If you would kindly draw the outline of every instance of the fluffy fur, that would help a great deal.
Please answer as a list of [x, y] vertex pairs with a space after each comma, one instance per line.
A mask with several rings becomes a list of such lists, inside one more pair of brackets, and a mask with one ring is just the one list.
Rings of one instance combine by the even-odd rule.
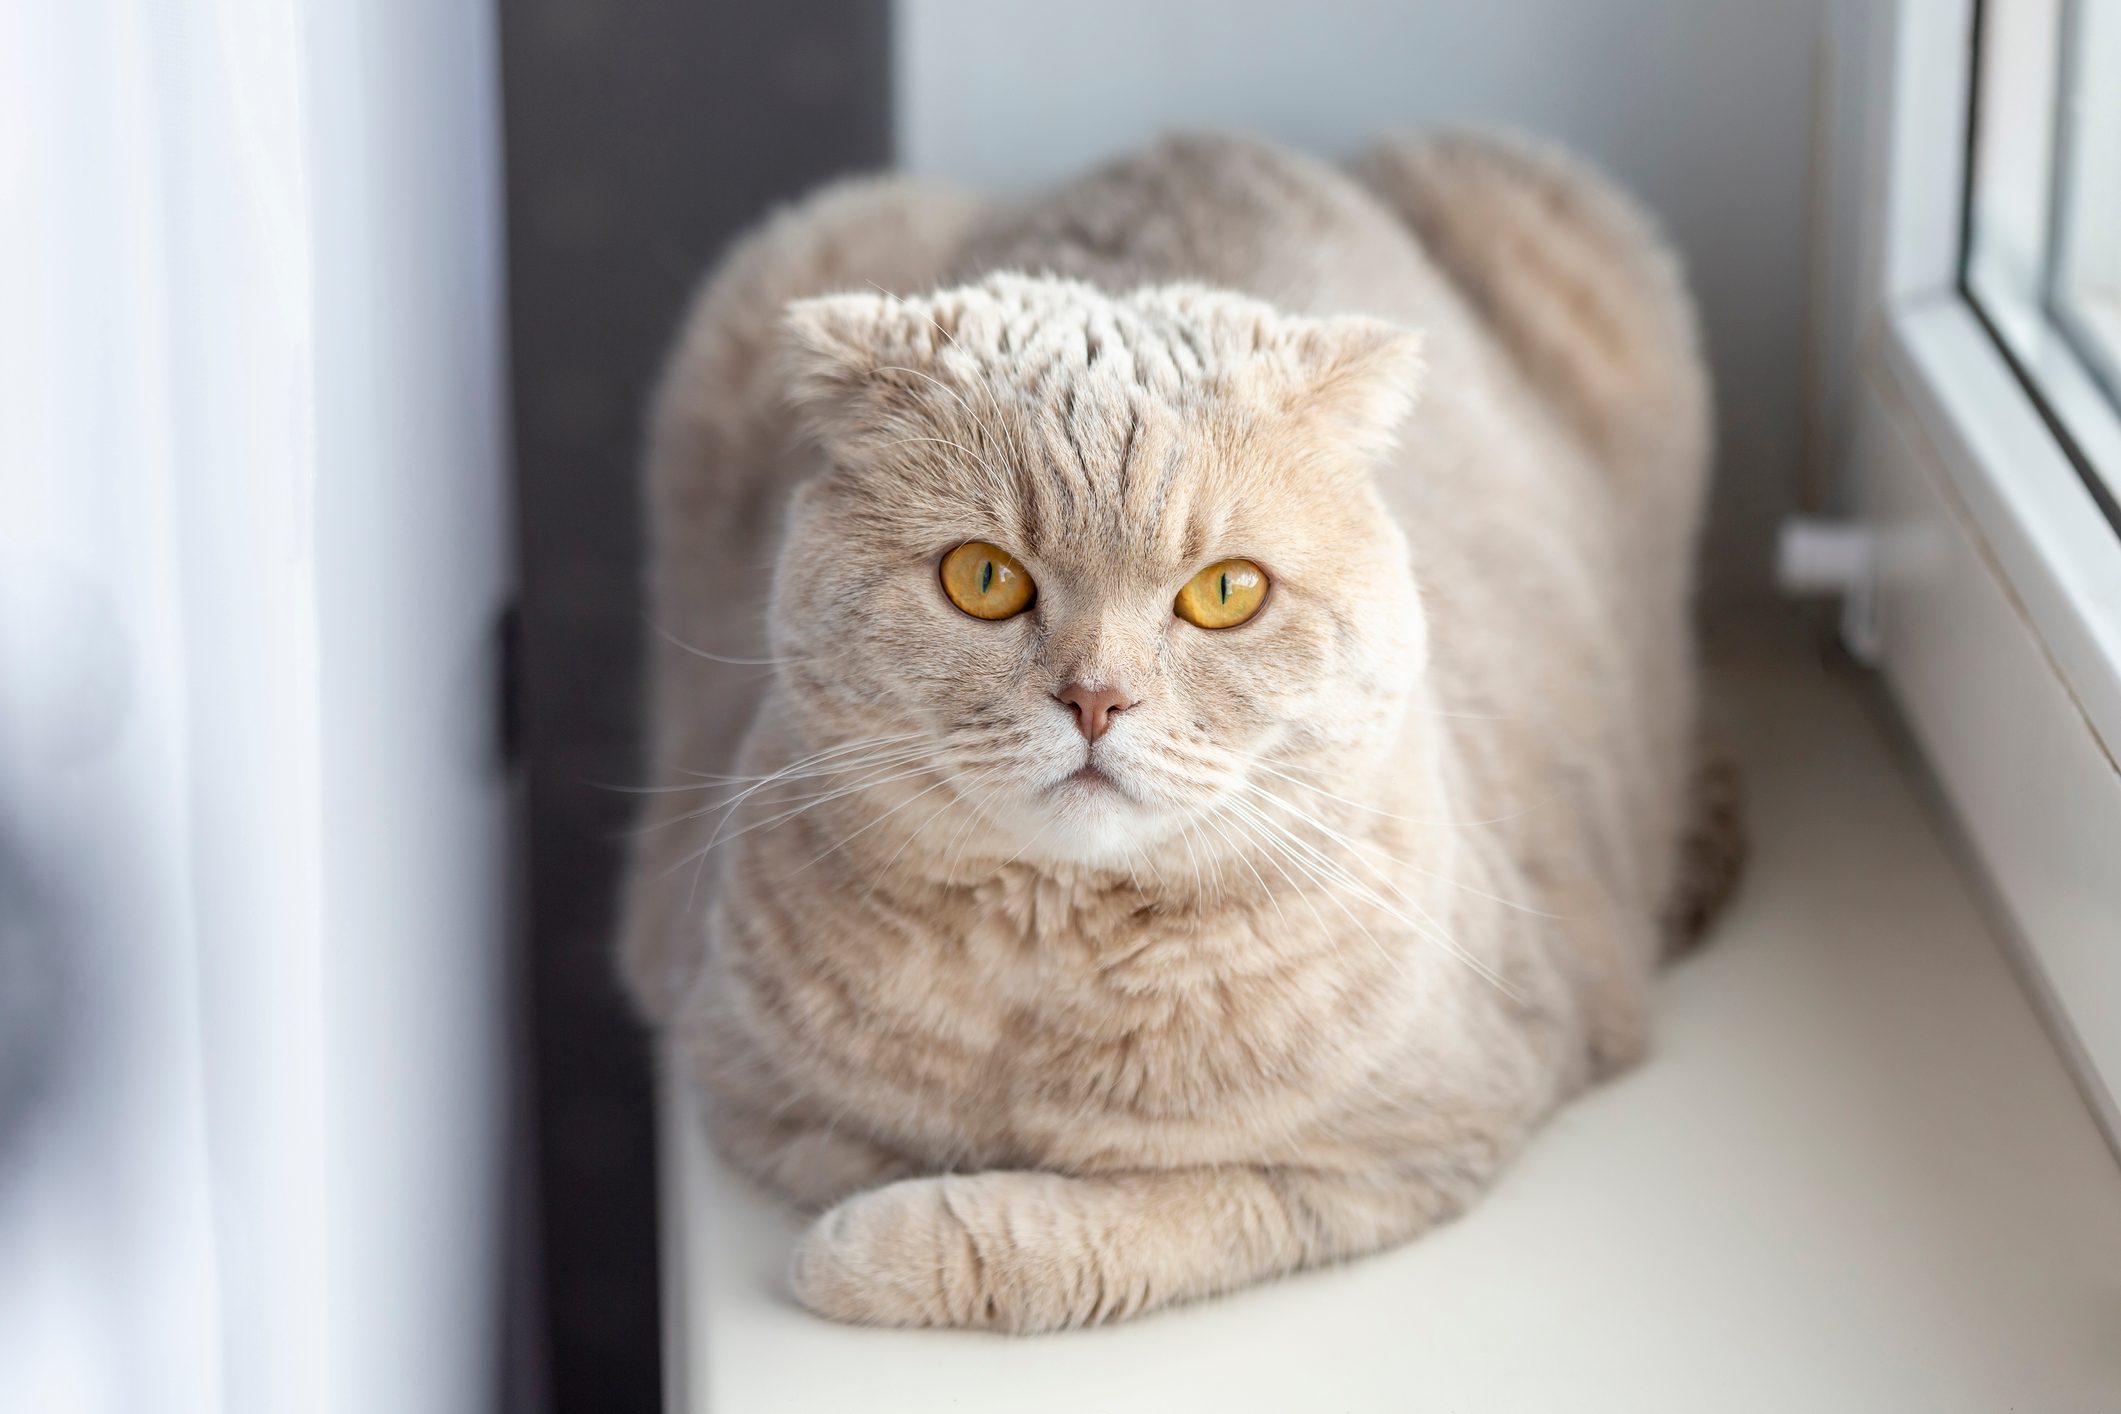
[[[794, 1256], [794, 1290], [812, 1310], [848, 1321], [1043, 1330], [1099, 1322], [1402, 1241], [1465, 1207], [1556, 1104], [1644, 1052], [1650, 976], [1679, 929], [1699, 927], [1729, 871], [1682, 871], [1694, 721], [1689, 568], [1705, 480], [1709, 404], [1690, 308], [1672, 258], [1633, 207], [1568, 161], [1515, 141], [1459, 136], [1390, 142], [1343, 171], [1248, 141], [1177, 139], [1024, 204], [993, 205], [897, 179], [844, 184], [771, 221], [730, 255], [691, 315], [657, 402], [651, 463], [656, 658], [651, 750], [670, 788], [653, 796], [630, 890], [622, 960], [634, 994], [702, 1084], [716, 1141], [732, 1162], [821, 1214]], [[1038, 581], [1034, 610], [1000, 623], [960, 614], [937, 588], [937, 557], [971, 538], [1010, 549]], [[1248, 556], [1273, 578], [1265, 609], [1241, 628], [1209, 633], [1173, 617], [1172, 595], [1201, 566]], [[1071, 682], [1122, 689], [1134, 702], [1088, 747], [1054, 693]]]

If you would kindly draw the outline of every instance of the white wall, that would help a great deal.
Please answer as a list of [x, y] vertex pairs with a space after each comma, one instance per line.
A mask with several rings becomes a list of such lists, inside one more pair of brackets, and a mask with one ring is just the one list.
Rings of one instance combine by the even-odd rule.
[[1214, 5], [1176, 0], [1077, 0], [1059, 5], [980, 0], [900, 0], [895, 52], [899, 154], [908, 169], [1006, 191], [1048, 181], [1174, 126], [1237, 128], [1329, 154], [1348, 154], [1379, 133], [1449, 122], [1497, 121], [1552, 135], [1589, 155], [1644, 197], [1678, 239], [1704, 307], [1720, 399], [1722, 478], [1709, 558], [1710, 579], [1723, 591], [1765, 591], [1768, 537], [1798, 485], [1805, 448], [1806, 235], [1814, 46], [1827, 0], [1509, 0], [1447, 4], [1386, 0], [1236, 0]]

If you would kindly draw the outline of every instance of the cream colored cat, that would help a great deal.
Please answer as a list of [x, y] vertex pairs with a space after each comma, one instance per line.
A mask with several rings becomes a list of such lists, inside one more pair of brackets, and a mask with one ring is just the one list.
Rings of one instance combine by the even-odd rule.
[[[1651, 973], [1681, 930], [1713, 905], [1730, 869], [1683, 870], [1695, 722], [1689, 567], [1705, 482], [1709, 407], [1692, 315], [1674, 261], [1633, 207], [1567, 161], [1515, 141], [1459, 136], [1387, 144], [1343, 172], [1249, 141], [1178, 139], [1026, 203], [993, 206], [901, 179], [844, 184], [765, 224], [722, 265], [691, 316], [658, 400], [651, 468], [656, 622], [652, 757], [673, 788], [654, 797], [631, 885], [623, 964], [637, 998], [699, 1080], [724, 1155], [820, 1215], [794, 1255], [794, 1292], [814, 1311], [846, 1321], [1044, 1330], [1104, 1321], [1400, 1242], [1465, 1208], [1556, 1105], [1644, 1052]], [[770, 673], [709, 662], [697, 650], [770, 658]]]

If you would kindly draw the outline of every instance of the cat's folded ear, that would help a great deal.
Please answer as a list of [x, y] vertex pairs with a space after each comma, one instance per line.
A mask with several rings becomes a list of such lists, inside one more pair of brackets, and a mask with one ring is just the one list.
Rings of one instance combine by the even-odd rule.
[[874, 294], [850, 293], [798, 300], [789, 305], [784, 316], [781, 361], [783, 382], [792, 405], [825, 438], [843, 435], [879, 410], [877, 404], [910, 379], [920, 380], [933, 356], [932, 340], [919, 336], [928, 326], [902, 301]]
[[1418, 402], [1425, 371], [1422, 336], [1384, 321], [1357, 315], [1311, 320], [1291, 320], [1283, 327], [1280, 351], [1285, 358], [1278, 391], [1283, 409], [1312, 433], [1367, 457], [1381, 455], [1394, 444], [1400, 427]]

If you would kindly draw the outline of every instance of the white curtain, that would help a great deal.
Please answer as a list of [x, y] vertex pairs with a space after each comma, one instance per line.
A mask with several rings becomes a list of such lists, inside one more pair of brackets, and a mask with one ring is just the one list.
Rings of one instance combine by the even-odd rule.
[[0, 0], [0, 1410], [468, 1411], [490, 1403], [498, 1291], [499, 1013], [507, 785], [496, 747], [496, 630], [509, 579], [502, 414], [497, 105], [490, 12], [474, 0]]

